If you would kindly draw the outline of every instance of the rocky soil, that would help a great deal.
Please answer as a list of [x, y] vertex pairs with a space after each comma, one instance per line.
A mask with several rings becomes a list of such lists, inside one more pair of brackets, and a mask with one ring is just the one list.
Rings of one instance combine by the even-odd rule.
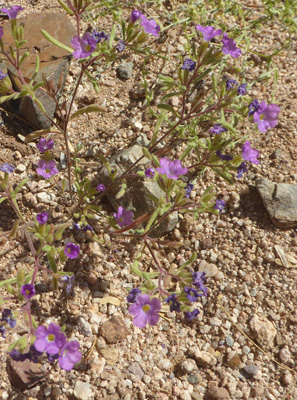
[[[132, 400], [137, 399], [224, 400], [232, 399], [297, 400], [297, 333], [296, 300], [297, 256], [296, 223], [273, 224], [260, 196], [266, 198], [259, 188], [259, 177], [275, 183], [288, 184], [294, 193], [297, 175], [296, 114], [297, 107], [296, 37], [292, 37], [291, 48], [283, 50], [273, 61], [278, 71], [278, 81], [274, 89], [273, 79], [256, 84], [250, 93], [250, 97], [271, 102], [275, 88], [274, 100], [281, 108], [278, 126], [264, 134], [255, 129], [250, 138], [251, 144], [260, 150], [260, 165], [250, 165], [248, 174], [233, 187], [216, 177], [217, 191], [228, 204], [220, 216], [203, 214], [197, 221], [188, 216], [180, 215], [178, 225], [168, 237], [184, 241], [184, 251], [164, 250], [164, 261], [168, 266], [185, 262], [195, 249], [199, 254], [194, 269], [207, 272], [209, 295], [198, 304], [200, 316], [190, 324], [174, 313], [163, 311], [158, 325], [141, 330], [133, 326], [125, 299], [129, 288], [135, 287], [140, 281], [130, 271], [130, 265], [139, 247], [138, 242], [126, 241], [115, 247], [105, 236], [106, 246], [93, 243], [88, 234], [70, 231], [83, 250], [80, 258], [67, 263], [65, 270], [75, 272], [75, 292], [67, 297], [63, 291], [54, 294], [50, 286], [40, 282], [32, 313], [40, 324], [54, 322], [67, 325], [67, 336], [80, 340], [83, 360], [70, 373], [44, 360], [40, 364], [26, 366], [27, 371], [32, 368], [32, 375], [41, 374], [40, 381], [32, 388], [26, 374], [7, 362], [7, 346], [25, 332], [25, 324], [20, 320], [14, 330], [9, 331], [6, 338], [0, 338], [0, 399], [81, 399]], [[99, 78], [101, 93], [96, 95], [85, 80], [80, 87], [75, 107], [95, 101], [107, 108], [107, 114], [80, 117], [70, 124], [70, 140], [73, 145], [79, 142], [85, 146], [82, 155], [90, 174], [95, 175], [99, 166], [98, 151], [107, 158], [130, 146], [141, 135], [151, 137], [154, 122], [145, 111], [145, 103], [141, 88], [142, 57], [125, 53]], [[28, 175], [36, 178], [35, 166], [39, 157], [37, 149], [21, 140], [27, 133], [26, 124], [4, 111], [0, 120], [0, 162], [9, 162], [17, 167], [13, 178], [17, 181]], [[8, 204], [2, 202], [0, 212], [0, 280], [12, 277], [22, 268], [31, 267], [33, 259], [24, 240], [8, 241], [5, 235], [16, 217]], [[49, 210], [52, 220], [57, 222], [66, 201], [44, 180], [33, 180], [19, 195], [23, 213], [29, 221], [36, 212]], [[270, 55], [289, 34], [276, 23], [272, 23], [255, 34], [251, 34], [252, 50]], [[184, 53], [180, 27], [167, 31], [167, 42], [157, 44], [172, 54], [172, 62], [165, 67], [167, 72], [176, 70], [175, 56]], [[48, 0], [32, 1], [21, 0], [17, 3], [27, 8], [22, 14], [60, 12], [56, 3]], [[266, 69], [266, 62], [256, 57], [246, 68], [247, 83]], [[72, 60], [65, 88], [65, 98], [72, 92], [79, 66]], [[120, 79], [117, 70], [122, 61], [133, 62], [130, 79]], [[208, 172], [201, 186], [196, 185], [191, 195], [195, 199], [213, 180], [214, 176]], [[97, 29], [109, 32], [112, 21], [106, 16], [94, 22]], [[154, 60], [149, 67], [157, 74], [164, 66]], [[55, 150], [58, 162], [65, 151], [62, 142]], [[292, 214], [297, 207], [297, 196], [292, 196]], [[163, 15], [161, 6], [151, 15]], [[251, 127], [242, 127], [243, 136]], [[91, 21], [84, 21], [85, 29]], [[152, 72], [151, 83], [156, 79]], [[245, 5], [255, 6], [254, 2]]]

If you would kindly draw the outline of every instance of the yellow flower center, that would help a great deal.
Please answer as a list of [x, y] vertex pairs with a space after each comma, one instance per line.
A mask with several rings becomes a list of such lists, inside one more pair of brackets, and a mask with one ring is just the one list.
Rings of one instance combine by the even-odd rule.
[[92, 49], [91, 48], [90, 44], [87, 44], [85, 50], [86, 48], [87, 53], [88, 52]]
[[48, 173], [50, 172], [50, 169], [46, 169], [45, 172]]
[[28, 295], [30, 295], [30, 293], [28, 289], [26, 291], [27, 296]]
[[151, 307], [147, 304], [142, 307], [142, 308], [145, 313], [147, 313], [149, 311]]
[[48, 337], [48, 341], [51, 342], [55, 340], [55, 335], [51, 334], [49, 334]]

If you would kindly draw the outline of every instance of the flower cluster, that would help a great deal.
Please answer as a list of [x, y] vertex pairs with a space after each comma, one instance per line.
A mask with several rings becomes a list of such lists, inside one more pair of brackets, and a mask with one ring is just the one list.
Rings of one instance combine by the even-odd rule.
[[48, 328], [41, 324], [35, 331], [36, 341], [35, 339], [34, 346], [38, 352], [42, 353], [46, 350], [47, 355], [54, 356], [49, 358], [59, 358], [59, 365], [62, 369], [69, 370], [73, 368], [74, 364], [80, 361], [82, 356], [79, 350], [80, 345], [78, 341], [71, 341], [67, 342], [66, 336], [61, 330], [60, 326], [52, 322], [48, 327]]
[[37, 174], [47, 179], [48, 179], [55, 175], [57, 175], [59, 171], [56, 167], [56, 162], [52, 159], [50, 159], [50, 155], [49, 150], [51, 150], [52, 149], [54, 145], [54, 141], [51, 139], [47, 140], [41, 137], [39, 141], [36, 145], [36, 146], [40, 152], [41, 153], [45, 153], [44, 159], [40, 159], [38, 162], [38, 167], [36, 170]]
[[4, 309], [2, 312], [2, 316], [0, 322], [0, 333], [5, 339], [5, 333], [6, 331], [5, 326], [8, 325], [12, 328], [14, 328], [16, 325], [16, 321], [13, 317], [12, 315], [12, 311], [8, 309]]

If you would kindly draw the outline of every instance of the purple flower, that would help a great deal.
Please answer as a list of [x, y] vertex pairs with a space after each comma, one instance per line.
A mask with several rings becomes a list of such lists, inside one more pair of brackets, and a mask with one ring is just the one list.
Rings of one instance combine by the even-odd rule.
[[15, 168], [16, 167], [14, 167], [11, 165], [7, 163], [2, 163], [4, 164], [0, 165], [0, 170], [9, 174], [13, 172]]
[[35, 330], [35, 334], [36, 338], [34, 345], [35, 349], [40, 352], [46, 351], [49, 354], [58, 354], [61, 348], [65, 345], [66, 341], [65, 335], [61, 331], [61, 327], [54, 323], [52, 323], [46, 328], [45, 326], [41, 325]]
[[120, 227], [124, 227], [125, 225], [129, 225], [133, 222], [132, 218], [133, 214], [133, 212], [125, 210], [125, 208], [119, 205], [117, 213], [114, 213], [113, 215], [117, 222]]
[[278, 115], [280, 111], [279, 107], [275, 104], [273, 104], [267, 105], [265, 101], [262, 101], [258, 109], [253, 113], [254, 122], [257, 123], [258, 128], [261, 132], [265, 133], [268, 129], [273, 128], [277, 125], [278, 121], [277, 120]]
[[109, 35], [105, 34], [102, 30], [102, 32], [99, 32], [95, 30], [94, 29], [91, 35], [96, 41], [96, 43], [102, 42], [101, 41], [101, 40], [106, 41], [107, 39], [108, 41]]
[[24, 8], [20, 6], [13, 6], [9, 9], [5, 8], [1, 8], [1, 12], [6, 13], [8, 15], [9, 19], [16, 19], [17, 15], [20, 11], [24, 10]]
[[4, 27], [0, 26], [0, 40], [2, 38], [4, 34], [3, 28]]
[[226, 132], [227, 130], [226, 128], [222, 127], [222, 125], [218, 123], [214, 125], [209, 131], [211, 133], [217, 134], [221, 134], [222, 132]]
[[66, 291], [68, 295], [71, 291], [74, 283], [75, 277], [73, 276], [65, 275], [61, 277], [60, 282], [62, 282], [66, 287]]
[[90, 230], [88, 231], [93, 231], [94, 230], [93, 227], [88, 224], [86, 225], [82, 228], [82, 231], [86, 232], [86, 231]]
[[4, 78], [8, 76], [8, 75], [3, 73], [1, 69], [0, 71], [0, 81], [4, 79]]
[[74, 340], [67, 343], [62, 347], [61, 352], [59, 358], [59, 367], [65, 370], [70, 370], [73, 368], [74, 364], [80, 361], [82, 356], [80, 351], [79, 350], [80, 345], [78, 341]]
[[145, 176], [148, 178], [153, 178], [155, 174], [155, 170], [152, 168], [148, 168], [145, 172]]
[[192, 272], [193, 285], [200, 291], [202, 291], [204, 296], [207, 297], [207, 294], [208, 290], [204, 285], [204, 284], [206, 280], [206, 276], [205, 272], [194, 272], [193, 274]]
[[198, 298], [203, 296], [203, 293], [197, 293], [199, 292], [195, 289], [190, 287], [184, 287], [184, 292], [186, 293], [187, 297], [190, 302], [194, 302], [198, 300]]
[[232, 79], [227, 79], [226, 82], [226, 90], [230, 90], [235, 88], [238, 84], [238, 82], [236, 80]]
[[259, 109], [260, 105], [259, 101], [256, 99], [254, 100], [250, 103], [248, 107], [249, 109], [248, 115], [250, 116], [254, 114]]
[[171, 160], [165, 157], [160, 159], [160, 166], [162, 166], [155, 169], [161, 174], [165, 175], [170, 179], [174, 179], [174, 180], [178, 179], [179, 175], [184, 175], [188, 172], [188, 168], [184, 167], [182, 167], [182, 164], [180, 160], [171, 161]]
[[196, 318], [199, 314], [200, 313], [199, 309], [196, 309], [191, 312], [185, 312], [185, 318], [188, 318], [186, 319], [192, 320]]
[[134, 24], [141, 16], [142, 15], [140, 11], [136, 10], [133, 10], [131, 14], [131, 22]]
[[237, 179], [239, 179], [244, 175], [242, 174], [248, 172], [248, 170], [245, 163], [243, 161], [239, 166], [238, 168], [237, 166]]
[[125, 48], [125, 42], [122, 40], [120, 40], [115, 47], [118, 52], [123, 52]]
[[98, 186], [97, 184], [96, 190], [99, 191], [104, 191], [105, 190], [105, 186], [103, 184], [99, 184]]
[[44, 159], [40, 159], [38, 163], [38, 167], [36, 170], [36, 171], [38, 174], [46, 179], [47, 179], [55, 175], [59, 172], [56, 167], [56, 163], [54, 160], [46, 161]]
[[39, 142], [36, 145], [36, 146], [41, 153], [45, 153], [44, 152], [52, 149], [54, 145], [54, 141], [51, 139], [47, 140], [44, 138], [40, 138]]
[[96, 40], [89, 32], [86, 32], [81, 39], [78, 35], [73, 37], [71, 41], [71, 45], [76, 50], [73, 52], [73, 56], [77, 59], [80, 59], [89, 57], [93, 52], [96, 48], [97, 41]]
[[47, 352], [47, 358], [50, 363], [59, 358], [59, 354], [48, 354]]
[[192, 183], [190, 183], [186, 186], [185, 191], [185, 197], [188, 198], [189, 198], [194, 186]]
[[177, 300], [177, 298], [175, 294], [171, 294], [173, 295], [168, 296], [165, 300], [166, 303], [170, 303], [170, 310], [171, 312], [175, 311], [180, 312], [180, 304]]
[[238, 95], [242, 95], [241, 96], [246, 94], [247, 83], [245, 83], [241, 85], [237, 88], [237, 91]]
[[6, 329], [5, 328], [3, 325], [0, 325], [0, 333], [3, 338], [5, 338]]
[[13, 319], [11, 310], [7, 309], [4, 309], [2, 313], [2, 316], [1, 321], [5, 322], [12, 328], [14, 328], [16, 325], [16, 321], [17, 320]]
[[74, 222], [73, 225], [76, 230], [80, 230], [80, 225]]
[[200, 25], [196, 25], [196, 29], [201, 32], [203, 36], [203, 40], [208, 42], [214, 37], [222, 34], [222, 30], [220, 29], [216, 30], [214, 27], [210, 26], [206, 26], [204, 27]]
[[220, 150], [218, 150], [217, 152], [216, 150], [216, 155], [222, 160], [226, 161], [230, 161], [233, 160], [233, 157], [229, 155], [226, 155], [222, 154]]
[[131, 303], [135, 303], [137, 297], [141, 292], [141, 290], [137, 288], [133, 288], [129, 293], [126, 299], [127, 301], [127, 302]]
[[36, 215], [36, 219], [39, 224], [42, 225], [46, 223], [48, 219], [48, 213], [45, 211], [41, 213]]
[[216, 200], [216, 202], [214, 208], [214, 209], [219, 210], [219, 214], [221, 214], [222, 210], [223, 210], [226, 204], [224, 200]]
[[185, 59], [183, 64], [181, 68], [182, 69], [192, 71], [195, 69], [196, 63], [196, 62], [191, 59], [187, 58], [188, 59]]
[[141, 295], [137, 295], [136, 302], [129, 307], [129, 312], [133, 317], [133, 324], [140, 328], [144, 328], [147, 324], [152, 325], [156, 325], [159, 319], [158, 313], [161, 309], [161, 303], [158, 298], [154, 298], [150, 299], [150, 295], [145, 294]]
[[24, 361], [27, 359], [35, 363], [37, 363], [39, 362], [39, 358], [42, 354], [44, 352], [40, 352], [35, 349], [34, 345], [31, 345], [30, 348], [29, 352], [25, 353], [20, 353], [15, 349], [14, 349], [10, 352], [8, 352], [12, 359], [16, 361]]
[[36, 290], [34, 285], [32, 284], [25, 284], [21, 286], [21, 288], [20, 292], [25, 298], [30, 299], [36, 294]]
[[74, 259], [78, 257], [79, 255], [80, 250], [80, 246], [76, 244], [72, 243], [68, 242], [70, 243], [67, 243], [64, 249], [64, 252], [67, 257], [71, 259]]
[[142, 13], [140, 17], [142, 21], [140, 25], [143, 27], [145, 32], [149, 34], [153, 35], [157, 37], [159, 36], [160, 27], [153, 19], [151, 20], [147, 20], [147, 19]]
[[257, 158], [259, 155], [260, 154], [258, 150], [256, 149], [251, 149], [250, 146], [250, 142], [248, 141], [246, 141], [244, 145], [242, 147], [242, 156], [245, 161], [249, 161], [255, 164], [259, 164], [259, 160], [257, 160]]
[[236, 48], [236, 43], [232, 38], [228, 38], [227, 34], [225, 32], [223, 35], [222, 44], [223, 42], [222, 52], [225, 54], [230, 54], [233, 58], [237, 58], [241, 55], [241, 51], [237, 46]]

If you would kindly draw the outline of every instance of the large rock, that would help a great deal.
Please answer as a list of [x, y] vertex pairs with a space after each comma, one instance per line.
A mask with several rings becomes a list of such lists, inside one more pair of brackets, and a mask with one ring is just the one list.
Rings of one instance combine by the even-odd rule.
[[276, 336], [277, 332], [276, 328], [274, 326], [267, 318], [263, 318], [262, 320], [255, 314], [250, 321], [250, 327], [252, 330], [254, 334], [256, 340], [259, 345], [265, 348], [272, 348], [274, 345], [274, 340]]
[[280, 228], [289, 228], [297, 226], [297, 185], [287, 184], [279, 184], [271, 182], [265, 178], [261, 178], [256, 180], [256, 187], [263, 201], [265, 207], [271, 219], [273, 224]]
[[[126, 180], [127, 184], [127, 188], [125, 194], [118, 200], [117, 195], [120, 189], [120, 183], [113, 186], [112, 189], [107, 192], [107, 197], [116, 211], [120, 205], [134, 213], [134, 220], [147, 212], [152, 212], [155, 208], [155, 203], [148, 197], [151, 194], [159, 198], [165, 194], [160, 188], [157, 183], [149, 179], [145, 179], [138, 177], [140, 178], [129, 178]], [[143, 155], [141, 146], [136, 144], [128, 149], [123, 150], [110, 159], [110, 167], [117, 171], [117, 176], [121, 175]], [[155, 229], [150, 236], [159, 237], [173, 230], [178, 221], [178, 216], [177, 212], [174, 212]], [[104, 167], [100, 173], [98, 179], [98, 183], [103, 183], [107, 188], [111, 182], [108, 169]], [[143, 168], [150, 161], [146, 158], [143, 158], [138, 165]]]
[[22, 391], [29, 389], [42, 382], [45, 380], [45, 376], [41, 371], [39, 365], [27, 359], [23, 361], [18, 361], [13, 359], [9, 356], [7, 359], [6, 370], [11, 385], [17, 388]]
[[[71, 39], [76, 33], [75, 29], [73, 25], [66, 15], [62, 14], [48, 13], [42, 13], [38, 14], [30, 14], [23, 18], [17, 18], [18, 26], [21, 22], [24, 26], [24, 37], [28, 42], [21, 47], [21, 54], [28, 50], [30, 54], [21, 66], [21, 70], [24, 77], [30, 79], [35, 69], [36, 54], [38, 54], [40, 61], [40, 69], [35, 81], [39, 83], [42, 79], [43, 73], [47, 79], [53, 82], [54, 88], [57, 90], [59, 84], [58, 98], [61, 95], [69, 69], [69, 65], [71, 57], [70, 53], [51, 44], [41, 33], [41, 29], [45, 30], [56, 39], [71, 48]], [[13, 102], [13, 106], [18, 114], [30, 124], [39, 129], [47, 128], [51, 126], [51, 122], [44, 115], [33, 103], [29, 97], [25, 97]], [[42, 103], [46, 110], [48, 115], [53, 118], [56, 107], [56, 103], [52, 98], [39, 88], [36, 93], [37, 97]], [[3, 24], [4, 31], [3, 40], [5, 50], [10, 46], [15, 47], [10, 28], [10, 21]], [[1, 69], [7, 68], [12, 74], [17, 73], [8, 61], [1, 64]]]

